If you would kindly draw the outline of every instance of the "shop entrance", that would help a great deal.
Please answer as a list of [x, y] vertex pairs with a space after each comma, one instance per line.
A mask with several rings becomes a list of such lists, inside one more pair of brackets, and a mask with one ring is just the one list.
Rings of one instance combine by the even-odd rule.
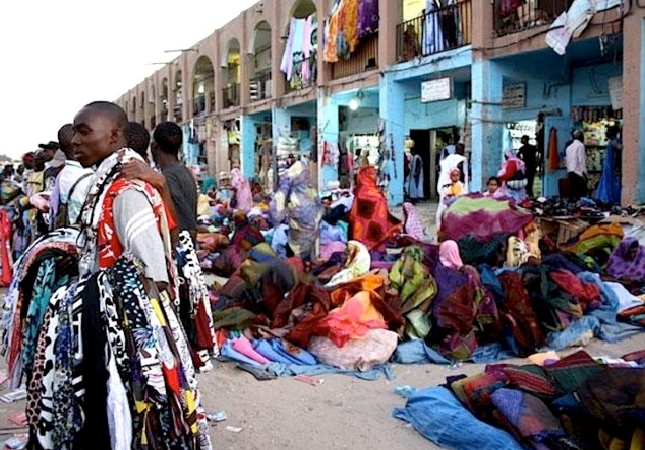
[[442, 151], [446, 146], [456, 143], [459, 139], [456, 127], [445, 128], [422, 130], [410, 130], [410, 139], [414, 144], [414, 148], [422, 159], [423, 163], [424, 183], [424, 197], [434, 201], [438, 200], [438, 194], [436, 186], [439, 174], [439, 162]]
[[529, 136], [529, 145], [536, 148], [536, 173], [533, 182], [533, 193], [534, 197], [540, 197], [544, 191], [543, 189], [544, 167], [544, 153], [542, 149], [544, 145], [542, 139], [540, 130], [541, 125], [535, 120], [524, 120], [516, 122], [508, 123], [505, 127], [505, 134], [503, 140], [503, 149], [512, 148], [518, 153], [523, 145], [521, 141], [523, 136]]

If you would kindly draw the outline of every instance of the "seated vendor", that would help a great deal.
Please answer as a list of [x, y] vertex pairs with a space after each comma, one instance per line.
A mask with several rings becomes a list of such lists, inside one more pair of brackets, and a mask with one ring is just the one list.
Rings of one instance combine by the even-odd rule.
[[233, 198], [235, 193], [233, 188], [231, 184], [231, 176], [229, 173], [222, 171], [219, 175], [219, 179], [218, 188], [216, 192], [215, 199], [218, 203], [220, 203], [228, 205]]
[[619, 246], [615, 249], [610, 258], [606, 269], [608, 274], [616, 279], [639, 283], [645, 283], [645, 249], [641, 246], [636, 238], [630, 237], [626, 237], [621, 242]]

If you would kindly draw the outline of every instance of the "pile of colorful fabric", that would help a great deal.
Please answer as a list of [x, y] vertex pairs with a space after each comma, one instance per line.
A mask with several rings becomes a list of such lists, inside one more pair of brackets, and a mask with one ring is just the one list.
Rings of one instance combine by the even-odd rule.
[[642, 399], [645, 394], [645, 364], [629, 354], [620, 360], [595, 359], [581, 351], [562, 359], [547, 359], [540, 364], [530, 364], [519, 366], [504, 364], [488, 365], [483, 373], [472, 376], [450, 376], [445, 386], [429, 388], [410, 395], [404, 408], [396, 408], [392, 416], [410, 423], [422, 435], [436, 444], [454, 449], [498, 449], [519, 450], [528, 448], [541, 450], [558, 449], [578, 450], [639, 449], [645, 447], [645, 406]]
[[[220, 275], [229, 279], [210, 292], [220, 344], [227, 348], [226, 356], [243, 364], [248, 363], [229, 342], [243, 334], [250, 342], [241, 349], [256, 349], [266, 339], [280, 338], [282, 345], [297, 347], [298, 354], [310, 353], [307, 361], [363, 370], [379, 364], [364, 364], [364, 360], [386, 362], [389, 356], [371, 357], [374, 348], [386, 349], [396, 362], [421, 362], [405, 355], [409, 344], [427, 356], [454, 361], [489, 360], [528, 355], [548, 346], [557, 350], [588, 343], [594, 337], [613, 343], [643, 330], [645, 272], [640, 261], [645, 249], [627, 262], [616, 259], [629, 257], [632, 251], [625, 250], [620, 226], [593, 225], [565, 248], [557, 249], [541, 239], [532, 215], [514, 206], [509, 200], [467, 195], [448, 207], [443, 238], [454, 237], [437, 246], [414, 238], [425, 235], [409, 220], [402, 226], [390, 217], [385, 200], [370, 181], [370, 167], [359, 171], [359, 183], [349, 213], [324, 220], [322, 232], [326, 244], [337, 238], [343, 245], [314, 264], [295, 255], [287, 258], [266, 242], [233, 246], [222, 254]], [[269, 371], [275, 361], [262, 354], [263, 359], [249, 351], [255, 364]], [[397, 336], [398, 350], [388, 345], [378, 346]], [[374, 227], [368, 218], [378, 217], [379, 232], [370, 232]], [[346, 217], [350, 224], [348, 238], [344, 231], [344, 221], [337, 217]], [[410, 204], [405, 219], [418, 219]], [[362, 358], [354, 350], [362, 345]]]
[[211, 353], [218, 355], [208, 292], [189, 234], [182, 232], [175, 254], [180, 283], [174, 299], [144, 278], [142, 264], [124, 254], [111, 268], [79, 280], [77, 244], [77, 230], [60, 229], [36, 240], [16, 263], [16, 273], [7, 292], [2, 313], [2, 337], [0, 352], [7, 357], [11, 389], [17, 389], [24, 380], [27, 390], [27, 416], [31, 443], [38, 449], [49, 449], [97, 446], [104, 449], [140, 447], [150, 442], [161, 442], [168, 448], [207, 450], [211, 448], [207, 422], [196, 387], [195, 366], [203, 371], [211, 369]]

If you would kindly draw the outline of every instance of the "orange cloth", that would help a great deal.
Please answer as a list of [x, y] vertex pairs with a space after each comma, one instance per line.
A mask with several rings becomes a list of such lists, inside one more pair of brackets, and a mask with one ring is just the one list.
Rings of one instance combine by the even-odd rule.
[[549, 170], [553, 171], [558, 169], [560, 164], [559, 162], [558, 147], [557, 136], [557, 132], [555, 128], [552, 128], [550, 132], [549, 138], [548, 149], [548, 166]]

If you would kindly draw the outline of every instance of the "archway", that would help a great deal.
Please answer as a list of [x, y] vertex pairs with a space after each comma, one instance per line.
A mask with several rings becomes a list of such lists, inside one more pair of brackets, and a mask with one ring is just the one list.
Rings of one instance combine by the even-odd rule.
[[250, 97], [251, 101], [261, 100], [271, 97], [271, 67], [272, 59], [271, 34], [272, 30], [270, 24], [265, 21], [257, 23], [255, 29], [251, 52], [253, 60], [253, 64], [250, 88]]
[[239, 88], [241, 75], [240, 73], [241, 65], [240, 45], [238, 40], [234, 38], [228, 41], [226, 56], [222, 69], [223, 77], [223, 107], [224, 109], [235, 106], [239, 106], [240, 102]]
[[[284, 28], [287, 39], [285, 44], [281, 67], [286, 76], [288, 90], [298, 90], [315, 84], [317, 76], [317, 11], [314, 2], [310, 0], [300, 0], [294, 4], [288, 17], [289, 22], [285, 23]], [[298, 21], [298, 26], [291, 27], [292, 21]], [[299, 35], [291, 35], [293, 30]], [[286, 56], [287, 50], [293, 53]], [[305, 27], [301, 22], [306, 22]]]
[[207, 110], [211, 112], [214, 111], [214, 70], [212, 62], [210, 58], [206, 56], [200, 56], [197, 60], [194, 66], [192, 84], [193, 112], [193, 116], [196, 117], [206, 114]]
[[182, 87], [182, 74], [181, 70], [177, 70], [175, 74], [174, 84], [173, 89], [175, 93], [175, 97], [174, 116], [176, 122], [182, 122], [183, 120], [182, 108], [183, 104]]
[[161, 114], [161, 121], [169, 121], [168, 114], [168, 89], [169, 91], [168, 84], [168, 78], [162, 78], [160, 98], [162, 111]]

